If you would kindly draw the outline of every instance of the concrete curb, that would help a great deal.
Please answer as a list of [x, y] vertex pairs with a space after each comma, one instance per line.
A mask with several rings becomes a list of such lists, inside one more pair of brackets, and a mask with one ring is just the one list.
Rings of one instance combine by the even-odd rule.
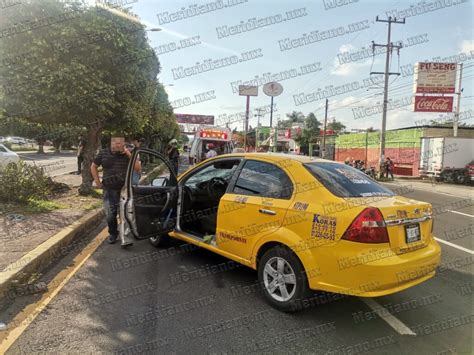
[[14, 263], [8, 266], [5, 270], [0, 272], [0, 304], [5, 295], [18, 284], [28, 279], [33, 273], [38, 273], [45, 269], [56, 257], [64, 256], [76, 248], [87, 245], [83, 240], [82, 245], [80, 240], [72, 242], [77, 238], [94, 228], [99, 224], [104, 215], [103, 209], [95, 209], [54, 235], [18, 260]]

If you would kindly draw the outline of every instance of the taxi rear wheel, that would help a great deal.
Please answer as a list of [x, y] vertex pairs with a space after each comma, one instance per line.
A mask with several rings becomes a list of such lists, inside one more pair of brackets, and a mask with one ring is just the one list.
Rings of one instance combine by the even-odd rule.
[[283, 247], [275, 247], [265, 252], [261, 258], [258, 267], [258, 273], [259, 281], [262, 286], [264, 295], [268, 302], [276, 309], [286, 312], [296, 311], [300, 310], [302, 301], [308, 296], [309, 290], [305, 271], [301, 263], [295, 254], [287, 248]]

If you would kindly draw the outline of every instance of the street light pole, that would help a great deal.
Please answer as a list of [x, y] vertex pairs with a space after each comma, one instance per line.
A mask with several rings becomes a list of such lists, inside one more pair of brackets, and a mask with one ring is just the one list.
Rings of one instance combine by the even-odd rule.
[[462, 88], [461, 84], [463, 67], [463, 62], [458, 65], [460, 66], [459, 71], [459, 76], [458, 89], [457, 96], [458, 94], [457, 100], [457, 104], [456, 111], [454, 116], [453, 125], [453, 136], [457, 138], [458, 132], [459, 118], [460, 108], [461, 96]]

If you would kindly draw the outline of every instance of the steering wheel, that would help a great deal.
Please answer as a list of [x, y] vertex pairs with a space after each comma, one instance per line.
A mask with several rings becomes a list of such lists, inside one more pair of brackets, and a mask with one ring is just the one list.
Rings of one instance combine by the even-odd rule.
[[228, 184], [226, 180], [220, 177], [213, 177], [208, 181], [207, 186], [207, 190], [209, 197], [213, 199], [217, 199], [221, 197], [224, 194]]

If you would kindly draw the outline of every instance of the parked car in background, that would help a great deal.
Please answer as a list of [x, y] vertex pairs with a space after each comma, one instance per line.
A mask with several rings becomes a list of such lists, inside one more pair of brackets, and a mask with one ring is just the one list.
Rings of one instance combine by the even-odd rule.
[[14, 136], [10, 136], [12, 137], [7, 137], [7, 142], [13, 144], [24, 145], [28, 143], [27, 139], [20, 137]]
[[0, 136], [0, 143], [4, 143], [6, 141], [6, 137]]
[[3, 170], [8, 164], [12, 162], [15, 163], [19, 162], [20, 158], [18, 154], [8, 149], [5, 145], [1, 144], [0, 145], [0, 170]]

